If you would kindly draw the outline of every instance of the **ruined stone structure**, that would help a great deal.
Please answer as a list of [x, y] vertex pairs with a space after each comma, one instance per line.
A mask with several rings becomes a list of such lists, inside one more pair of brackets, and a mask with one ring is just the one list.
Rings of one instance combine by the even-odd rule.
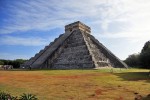
[[82, 23], [78, 21], [78, 22], [73, 23], [65, 26], [65, 32], [66, 33], [62, 34], [42, 50], [33, 57], [28, 60], [28, 61], [21, 65], [21, 67], [28, 68], [35, 68], [40, 69], [44, 68], [53, 69], [86, 69], [93, 68], [112, 67], [127, 68], [127, 65], [120, 60], [112, 53], [102, 44], [96, 39], [91, 35], [91, 28]]

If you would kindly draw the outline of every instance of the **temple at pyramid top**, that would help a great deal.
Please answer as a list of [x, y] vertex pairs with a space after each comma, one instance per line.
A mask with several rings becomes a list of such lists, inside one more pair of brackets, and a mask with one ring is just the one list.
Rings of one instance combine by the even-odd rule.
[[78, 21], [76, 22], [75, 22], [65, 26], [65, 32], [71, 32], [75, 30], [81, 30], [87, 33], [91, 33], [91, 28], [88, 26], [84, 24], [79, 21]]
[[22, 63], [21, 68], [25, 68], [46, 69], [83, 69], [102, 68], [108, 67], [121, 68], [127, 68], [128, 66], [117, 57], [101, 43], [93, 36], [89, 33], [91, 33], [91, 28], [86, 25], [80, 22], [80, 21], [76, 21], [78, 22], [75, 22], [65, 26], [65, 33], [61, 35], [43, 49], [36, 53], [34, 57], [32, 57], [27, 61], [23, 64]]

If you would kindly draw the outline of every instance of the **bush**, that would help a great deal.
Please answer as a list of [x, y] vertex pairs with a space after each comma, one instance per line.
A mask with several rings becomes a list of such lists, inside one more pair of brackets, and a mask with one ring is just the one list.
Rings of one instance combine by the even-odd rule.
[[20, 100], [38, 100], [35, 95], [29, 94], [25, 94], [25, 92], [22, 96], [21, 94]]
[[17, 100], [17, 97], [14, 97], [9, 94], [10, 93], [0, 92], [0, 100]]
[[27, 94], [23, 93], [24, 94], [20, 95], [19, 99], [17, 98], [19, 97], [15, 97], [9, 94], [10, 93], [0, 92], [0, 100], [33, 100], [38, 100], [35, 95], [31, 94]]

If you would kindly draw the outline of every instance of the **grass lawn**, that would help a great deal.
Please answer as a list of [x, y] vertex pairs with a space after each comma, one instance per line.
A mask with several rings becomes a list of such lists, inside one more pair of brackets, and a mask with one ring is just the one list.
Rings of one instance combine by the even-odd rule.
[[41, 100], [134, 100], [135, 94], [133, 94], [137, 92], [143, 96], [150, 94], [150, 78], [148, 75], [148, 71], [150, 70], [140, 69], [113, 69], [113, 73], [111, 69], [100, 69], [98, 70], [47, 70], [25, 71], [20, 71], [16, 70], [12, 71], [8, 71], [0, 70], [0, 91], [8, 92], [15, 96], [16, 95], [17, 96], [23, 93], [31, 93], [37, 95], [37, 97]]

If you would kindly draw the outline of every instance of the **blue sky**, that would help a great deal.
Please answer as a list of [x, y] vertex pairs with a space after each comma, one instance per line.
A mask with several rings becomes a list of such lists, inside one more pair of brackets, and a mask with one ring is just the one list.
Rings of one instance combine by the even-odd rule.
[[21, 58], [24, 59], [28, 59], [33, 56], [61, 34], [64, 33], [64, 26], [68, 24], [76, 21], [80, 21], [86, 24], [91, 27], [92, 31], [91, 35], [93, 35], [110, 50], [118, 57], [123, 60], [131, 54], [140, 52], [143, 46], [146, 41], [150, 40], [150, 0], [0, 0], [0, 59], [17, 59]]

